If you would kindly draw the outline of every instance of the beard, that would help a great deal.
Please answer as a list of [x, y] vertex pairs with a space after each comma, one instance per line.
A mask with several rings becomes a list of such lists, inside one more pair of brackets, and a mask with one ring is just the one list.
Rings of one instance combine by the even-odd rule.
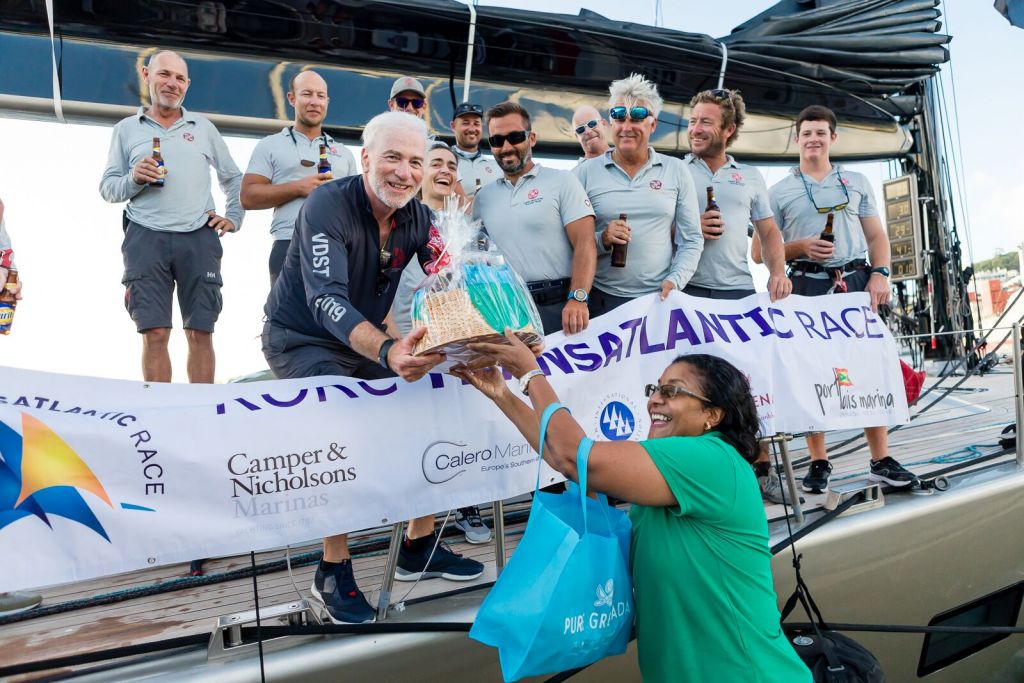
[[177, 109], [181, 107], [184, 99], [184, 95], [172, 100], [160, 94], [155, 87], [150, 87], [150, 94], [151, 102], [165, 109]]
[[520, 154], [518, 150], [513, 154], [505, 155], [495, 158], [499, 165], [506, 174], [515, 175], [521, 172], [532, 159], [532, 152], [529, 147], [524, 154]]
[[318, 115], [319, 119], [315, 121], [310, 119], [304, 114], [298, 114], [297, 119], [299, 123], [303, 126], [311, 128], [315, 128], [321, 124], [325, 117], [326, 111], [322, 114]]
[[380, 201], [388, 207], [396, 210], [405, 206], [410, 200], [414, 198], [419, 188], [419, 185], [412, 185], [408, 191], [404, 192], [397, 191], [389, 186], [386, 177], [382, 177], [376, 173], [375, 169], [371, 169], [369, 176], [370, 178], [370, 184], [375, 194]]

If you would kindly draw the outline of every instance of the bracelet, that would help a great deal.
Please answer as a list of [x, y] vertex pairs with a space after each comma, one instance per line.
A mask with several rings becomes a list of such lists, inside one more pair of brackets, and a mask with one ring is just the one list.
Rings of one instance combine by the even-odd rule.
[[529, 396], [528, 391], [528, 387], [533, 378], [540, 376], [544, 376], [544, 372], [538, 368], [535, 368], [522, 376], [519, 381], [520, 385], [520, 389], [524, 396]]
[[394, 338], [387, 338], [381, 345], [378, 352], [378, 361], [380, 365], [386, 369], [391, 369], [388, 363], [388, 352], [395, 342]]

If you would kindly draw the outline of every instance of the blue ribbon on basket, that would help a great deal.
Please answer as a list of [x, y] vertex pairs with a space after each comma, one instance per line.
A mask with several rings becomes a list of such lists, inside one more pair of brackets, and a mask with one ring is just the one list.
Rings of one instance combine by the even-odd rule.
[[587, 466], [593, 440], [583, 437], [577, 450], [578, 485], [568, 482], [565, 494], [544, 493], [539, 490], [541, 464], [548, 423], [555, 412], [566, 407], [554, 402], [543, 412], [540, 428], [540, 453], [533, 504], [525, 532], [512, 557], [481, 606], [469, 637], [497, 648], [504, 680], [509, 681], [586, 666], [605, 657], [625, 652], [633, 625], [634, 607], [629, 562], [631, 523], [624, 512], [609, 506], [603, 493], [596, 500], [587, 496]]

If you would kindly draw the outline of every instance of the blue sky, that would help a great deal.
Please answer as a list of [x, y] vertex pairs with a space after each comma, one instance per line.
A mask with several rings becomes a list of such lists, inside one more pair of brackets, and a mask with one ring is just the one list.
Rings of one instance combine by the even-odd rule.
[[[107, 126], [61, 126], [55, 123], [0, 119], [0, 192], [25, 285], [25, 301], [18, 307], [12, 335], [0, 338], [0, 364], [57, 372], [129, 379], [139, 379], [140, 340], [122, 306], [120, 206], [103, 203], [97, 191], [111, 133]], [[956, 0], [946, 5], [946, 29], [955, 36], [951, 47], [960, 118], [960, 131], [975, 258], [988, 258], [999, 248], [1008, 250], [1024, 240], [1024, 221], [1019, 205], [1024, 193], [1020, 159], [1024, 158], [1024, 139], [1014, 124], [1024, 107], [1024, 77], [1020, 70], [1024, 31], [1012, 27], [991, 8], [991, 1]], [[271, 244], [269, 233], [271, 211], [248, 212], [241, 233], [224, 237], [224, 309], [215, 334], [218, 382], [265, 367], [258, 340], [267, 288], [266, 261]], [[747, 0], [713, 3], [686, 0], [664, 1], [665, 26], [718, 36], [775, 3]], [[587, 0], [586, 6], [608, 17], [654, 24], [654, 0]], [[527, 9], [577, 13], [582, 3], [552, 0], [497, 3]], [[171, 348], [176, 381], [184, 381], [185, 350], [178, 320]], [[244, 170], [256, 140], [233, 138], [227, 141], [237, 164]], [[882, 179], [881, 164], [864, 170], [876, 181]]]

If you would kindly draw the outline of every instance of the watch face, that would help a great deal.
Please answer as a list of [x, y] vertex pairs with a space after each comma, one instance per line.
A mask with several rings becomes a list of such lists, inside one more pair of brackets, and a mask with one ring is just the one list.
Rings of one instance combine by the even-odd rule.
[[584, 303], [588, 300], [588, 296], [585, 290], [581, 289], [575, 289], [571, 294], [573, 299], [579, 302], [584, 302]]

